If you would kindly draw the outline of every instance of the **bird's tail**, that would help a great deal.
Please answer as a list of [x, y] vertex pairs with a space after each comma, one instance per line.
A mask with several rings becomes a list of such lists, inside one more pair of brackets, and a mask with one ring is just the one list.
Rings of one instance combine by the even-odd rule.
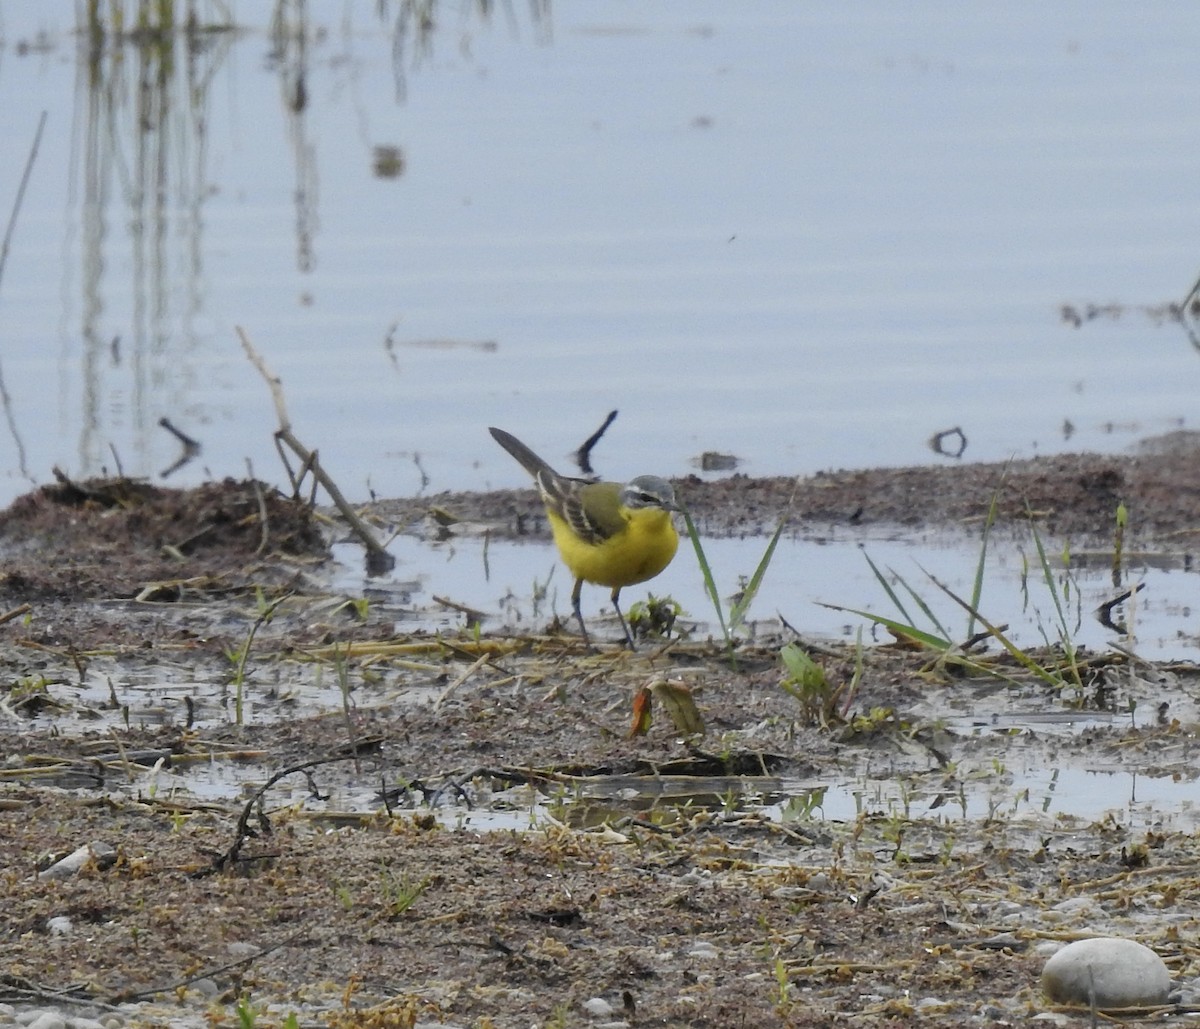
[[534, 479], [541, 482], [552, 482], [560, 477], [552, 467], [513, 435], [499, 428], [491, 427], [489, 431], [495, 440], [527, 470]]

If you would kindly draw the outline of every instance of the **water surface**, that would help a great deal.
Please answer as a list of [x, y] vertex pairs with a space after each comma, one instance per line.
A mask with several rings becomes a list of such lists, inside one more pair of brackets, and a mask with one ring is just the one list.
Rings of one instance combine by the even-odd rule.
[[54, 464], [76, 476], [116, 470], [155, 477], [174, 463], [180, 447], [157, 423], [163, 416], [202, 443], [202, 456], [166, 481], [184, 483], [247, 471], [281, 482], [270, 399], [233, 333], [241, 324], [283, 382], [295, 427], [352, 497], [519, 484], [523, 474], [487, 437], [487, 424], [506, 425], [558, 462], [614, 408], [622, 413], [594, 457], [604, 474], [685, 473], [703, 450], [731, 451], [756, 475], [941, 460], [927, 445], [933, 433], [961, 425], [970, 459], [994, 459], [1074, 448], [1123, 449], [1136, 437], [1192, 424], [1200, 354], [1162, 305], [1182, 298], [1198, 275], [1200, 87], [1192, 68], [1200, 11], [1188, 5], [1097, 3], [970, 5], [631, 3], [516, 5], [486, 17], [474, 6], [438, 5], [428, 34], [404, 22], [399, 6], [323, 2], [273, 35], [265, 7], [235, 8], [238, 30], [142, 46], [110, 37], [92, 51], [75, 32], [75, 4], [0, 5], [0, 127], [9, 143], [0, 170], [0, 203], [14, 200], [41, 111], [48, 115], [0, 287], [4, 318], [0, 501], [48, 478]]

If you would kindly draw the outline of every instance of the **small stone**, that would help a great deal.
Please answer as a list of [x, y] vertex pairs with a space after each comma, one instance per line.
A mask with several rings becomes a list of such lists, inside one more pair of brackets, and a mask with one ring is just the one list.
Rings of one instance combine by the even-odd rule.
[[999, 901], [994, 906], [992, 914], [994, 918], [1004, 919], [1021, 918], [1025, 917], [1027, 910], [1026, 906], [1010, 901]]
[[250, 943], [242, 941], [236, 941], [228, 944], [227, 949], [228, 953], [235, 957], [250, 957], [257, 956], [261, 951], [260, 947]]
[[117, 853], [114, 847], [100, 840], [81, 846], [69, 855], [42, 871], [36, 878], [55, 880], [71, 877], [90, 861], [94, 861], [98, 867], [105, 868], [109, 867], [116, 861]]
[[1023, 949], [1024, 945], [1018, 935], [1014, 932], [1001, 932], [981, 940], [978, 945], [983, 949], [1000, 950], [1007, 949], [1017, 951]]
[[1171, 979], [1165, 964], [1154, 951], [1132, 940], [1102, 937], [1078, 941], [1063, 948], [1050, 958], [1044, 967], [1041, 981], [1045, 995], [1057, 1003], [1088, 1006], [1093, 1002], [1100, 1009], [1158, 1005], [1167, 1002]]
[[1196, 1007], [1200, 1002], [1200, 981], [1194, 979], [1177, 984], [1177, 995], [1173, 997], [1181, 1007]]
[[27, 1029], [67, 1029], [65, 1019], [55, 1012], [49, 1011], [42, 1011], [31, 1021], [25, 1023]]
[[696, 943], [688, 953], [688, 957], [703, 960], [717, 960], [719, 957], [718, 951], [712, 944], [705, 941], [701, 941]]
[[593, 1017], [607, 1017], [612, 1015], [615, 1009], [612, 1004], [600, 997], [593, 997], [583, 1002], [583, 1007], [586, 1013]]

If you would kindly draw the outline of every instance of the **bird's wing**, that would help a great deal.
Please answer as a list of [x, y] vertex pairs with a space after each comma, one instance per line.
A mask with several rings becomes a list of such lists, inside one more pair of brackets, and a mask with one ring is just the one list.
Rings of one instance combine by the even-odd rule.
[[550, 476], [538, 475], [537, 482], [545, 503], [564, 519], [575, 534], [589, 544], [599, 544], [625, 528], [627, 523], [620, 511], [620, 484], [608, 482], [595, 482], [556, 475]]

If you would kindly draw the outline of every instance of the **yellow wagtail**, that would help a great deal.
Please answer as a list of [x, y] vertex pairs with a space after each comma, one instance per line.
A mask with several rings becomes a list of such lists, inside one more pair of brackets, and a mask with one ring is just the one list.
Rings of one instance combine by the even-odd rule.
[[636, 649], [632, 635], [617, 602], [621, 588], [651, 579], [665, 569], [677, 551], [678, 535], [670, 514], [677, 510], [673, 487], [659, 476], [638, 476], [625, 485], [562, 476], [515, 437], [499, 428], [490, 428], [491, 435], [533, 476], [547, 512], [553, 535], [562, 559], [575, 578], [571, 601], [586, 645], [591, 645], [580, 609], [581, 592], [584, 581], [611, 588], [611, 600], [631, 649]]

